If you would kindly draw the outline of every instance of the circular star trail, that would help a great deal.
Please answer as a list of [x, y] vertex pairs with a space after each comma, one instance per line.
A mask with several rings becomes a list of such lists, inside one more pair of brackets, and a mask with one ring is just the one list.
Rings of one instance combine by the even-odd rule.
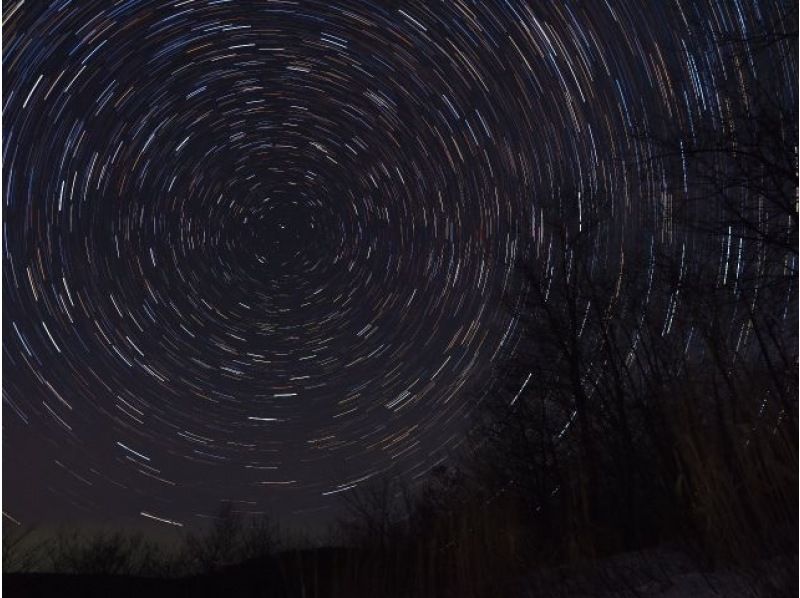
[[[663, 225], [621, 163], [637, 146], [632, 125], [653, 112], [683, 123], [717, 108], [716, 77], [735, 77], [710, 49], [712, 29], [740, 33], [752, 15], [734, 2], [588, 3], [292, 1], [127, 1], [10, 3], [4, 9], [4, 404], [9, 452], [22, 489], [37, 496], [7, 505], [11, 513], [61, 508], [110, 517], [148, 517], [185, 525], [223, 499], [240, 501], [242, 510], [326, 508], [343, 492], [387, 470], [415, 480], [460, 446], [475, 393], [515, 338], [515, 324], [502, 300], [520, 247], [531, 242], [546, 246], [548, 234], [540, 209], [570, 185], [575, 193], [564, 217], [577, 227], [595, 196], [613, 197], [616, 222]], [[597, 257], [619, 256], [627, 240], [610, 229], [597, 237]], [[27, 462], [46, 462], [34, 481], [23, 472]]]

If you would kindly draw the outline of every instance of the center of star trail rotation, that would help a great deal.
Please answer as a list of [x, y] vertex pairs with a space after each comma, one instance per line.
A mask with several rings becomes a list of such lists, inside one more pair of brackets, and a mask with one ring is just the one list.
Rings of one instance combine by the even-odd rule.
[[[141, 512], [188, 526], [222, 500], [240, 501], [246, 511], [322, 509], [335, 503], [337, 494], [389, 470], [410, 480], [418, 479], [461, 445], [480, 387], [515, 340], [515, 322], [502, 300], [522, 244], [548, 242], [540, 209], [571, 184], [576, 193], [564, 217], [579, 226], [596, 196], [612, 197], [616, 222], [660, 228], [659, 211], [641, 202], [620, 158], [636, 150], [631, 124], [653, 110], [683, 122], [711, 107], [718, 56], [709, 50], [711, 25], [738, 32], [743, 25], [737, 3], [523, 2], [155, 2], [13, 2], [4, 8], [4, 409], [9, 466], [31, 501], [12, 490], [6, 509], [34, 517], [58, 508], [98, 517], [138, 518]], [[614, 262], [629, 240], [609, 228], [596, 239], [596, 258]], [[35, 481], [22, 471], [28, 461], [46, 463]]]

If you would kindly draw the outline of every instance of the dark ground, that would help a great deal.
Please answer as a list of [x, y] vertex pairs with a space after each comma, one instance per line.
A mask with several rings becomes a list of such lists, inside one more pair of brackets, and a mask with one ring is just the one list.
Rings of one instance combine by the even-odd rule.
[[[510, 580], [504, 587], [496, 586], [487, 590], [486, 596], [530, 598], [635, 598], [646, 597], [669, 598], [774, 598], [798, 595], [797, 555], [771, 559], [747, 568], [709, 570], [699, 567], [697, 562], [682, 552], [667, 549], [621, 554], [593, 564], [554, 568], [538, 571], [525, 578]], [[375, 595], [346, 591], [334, 592], [331, 580], [332, 571], [343, 558], [353, 559], [354, 555], [346, 549], [325, 548], [313, 551], [293, 551], [269, 560], [232, 566], [216, 574], [198, 575], [177, 579], [157, 579], [126, 576], [99, 576], [35, 573], [3, 575], [3, 591], [8, 598], [25, 598], [77, 596], [89, 598], [230, 597], [293, 598], [326, 598], [333, 595], [358, 597]], [[440, 594], [436, 589], [424, 598], [456, 596], [443, 589]], [[305, 572], [302, 578], [295, 573], [299, 568]], [[422, 598], [408, 593], [408, 598]]]

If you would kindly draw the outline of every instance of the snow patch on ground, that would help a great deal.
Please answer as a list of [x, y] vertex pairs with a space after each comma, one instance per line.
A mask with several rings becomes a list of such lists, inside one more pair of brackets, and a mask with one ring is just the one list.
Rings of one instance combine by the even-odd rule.
[[765, 560], [746, 568], [705, 570], [698, 561], [683, 552], [666, 548], [613, 556], [591, 564], [567, 567], [539, 572], [520, 581], [520, 591], [515, 594], [525, 598], [633, 598], [645, 597], [668, 598], [768, 598], [783, 596], [797, 596], [798, 572], [798, 560], [796, 555]]

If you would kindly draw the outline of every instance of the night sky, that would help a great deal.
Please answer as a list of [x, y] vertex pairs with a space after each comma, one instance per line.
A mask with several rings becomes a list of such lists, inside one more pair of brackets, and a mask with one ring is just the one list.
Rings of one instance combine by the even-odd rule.
[[728, 96], [719, 91], [756, 65], [722, 56], [712, 33], [741, 36], [770, 16], [751, 0], [431, 1], [74, 1], [5, 3], [3, 50], [3, 384], [4, 512], [20, 523], [100, 522], [192, 528], [226, 499], [244, 511], [317, 518], [334, 512], [343, 492], [387, 472], [415, 481], [459, 451], [490, 375], [517, 343], [517, 327], [504, 300], [520, 249], [534, 244], [545, 257], [551, 234], [543, 207], [568, 200], [561, 213], [567, 226], [579, 229], [596, 198], [609, 198], [614, 219], [597, 237], [594, 257], [601, 265], [647, 249], [643, 240], [672, 235], [657, 177], [633, 176], [626, 161], [643, 147], [635, 126], [667, 120], [685, 130], [723, 110]]

